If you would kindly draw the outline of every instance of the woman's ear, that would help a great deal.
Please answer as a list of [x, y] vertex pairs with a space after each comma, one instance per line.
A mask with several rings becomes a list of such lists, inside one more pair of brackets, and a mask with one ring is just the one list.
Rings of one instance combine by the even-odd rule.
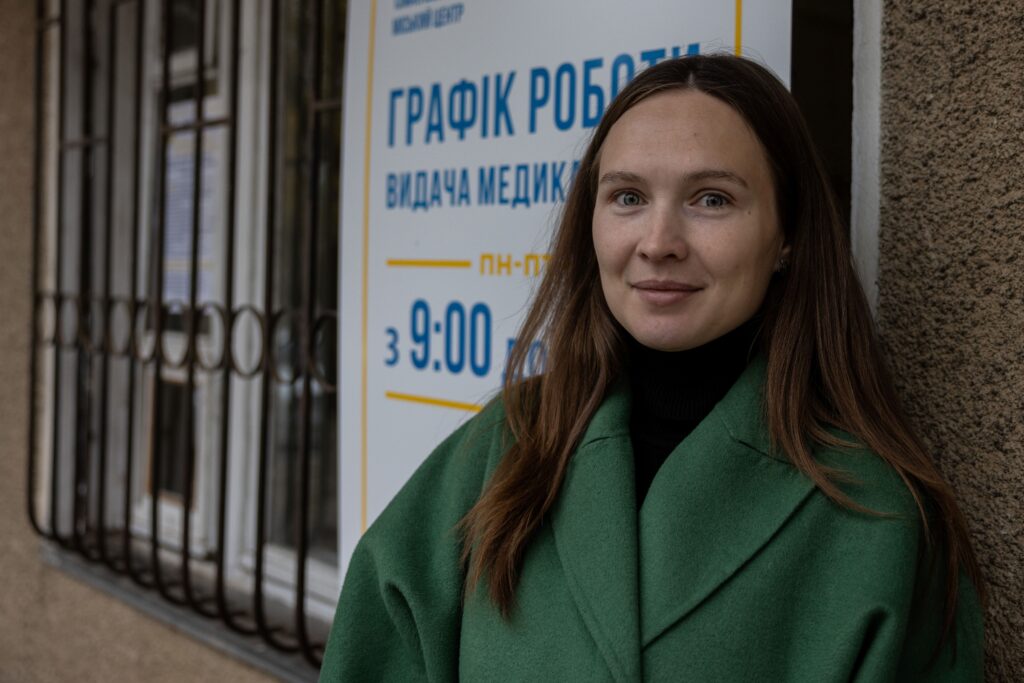
[[773, 272], [778, 273], [783, 273], [789, 268], [791, 248], [788, 244], [783, 246], [776, 261]]

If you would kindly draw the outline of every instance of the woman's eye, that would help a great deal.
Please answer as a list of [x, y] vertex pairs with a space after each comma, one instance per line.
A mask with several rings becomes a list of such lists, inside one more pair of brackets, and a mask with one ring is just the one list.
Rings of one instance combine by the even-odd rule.
[[640, 195], [632, 191], [625, 191], [617, 193], [614, 200], [620, 205], [626, 207], [631, 207], [638, 206], [642, 202]]
[[724, 208], [729, 204], [729, 200], [724, 195], [716, 193], [709, 193], [700, 197], [698, 200], [699, 205], [706, 208], [717, 209]]

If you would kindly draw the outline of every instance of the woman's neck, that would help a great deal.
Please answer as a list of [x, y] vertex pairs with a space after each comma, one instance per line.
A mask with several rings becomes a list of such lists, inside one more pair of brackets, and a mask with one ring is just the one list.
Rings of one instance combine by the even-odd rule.
[[753, 353], [761, 318], [756, 316], [735, 329], [697, 348], [676, 352], [667, 352], [651, 349], [630, 338], [628, 343], [629, 363], [628, 367], [632, 398], [630, 428], [634, 451], [636, 492], [639, 508], [657, 471], [674, 448], [701, 422], [728, 391], [747, 365]]
[[697, 348], [675, 352], [658, 351], [644, 346], [633, 339], [629, 339], [629, 373], [634, 405], [660, 417], [669, 418], [702, 418], [729, 389], [749, 362], [761, 319], [754, 317], [727, 333]]

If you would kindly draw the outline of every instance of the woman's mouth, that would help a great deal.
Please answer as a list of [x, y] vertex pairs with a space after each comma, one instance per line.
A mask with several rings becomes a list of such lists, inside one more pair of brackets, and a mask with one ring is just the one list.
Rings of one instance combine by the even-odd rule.
[[674, 304], [687, 300], [703, 288], [683, 281], [650, 279], [631, 283], [632, 287], [642, 300], [653, 305], [662, 306]]

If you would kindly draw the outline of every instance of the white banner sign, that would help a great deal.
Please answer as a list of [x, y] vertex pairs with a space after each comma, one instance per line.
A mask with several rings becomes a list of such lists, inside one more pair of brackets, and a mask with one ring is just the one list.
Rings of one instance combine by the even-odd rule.
[[345, 85], [341, 243], [339, 543], [342, 573], [358, 537], [434, 447], [496, 393], [529, 296], [546, 264], [548, 239], [589, 134], [612, 97], [637, 72], [658, 61], [680, 55], [716, 51], [740, 52], [764, 63], [789, 82], [791, 13], [789, 0], [633, 0], [626, 2], [587, 0], [352, 0], [349, 4]]

